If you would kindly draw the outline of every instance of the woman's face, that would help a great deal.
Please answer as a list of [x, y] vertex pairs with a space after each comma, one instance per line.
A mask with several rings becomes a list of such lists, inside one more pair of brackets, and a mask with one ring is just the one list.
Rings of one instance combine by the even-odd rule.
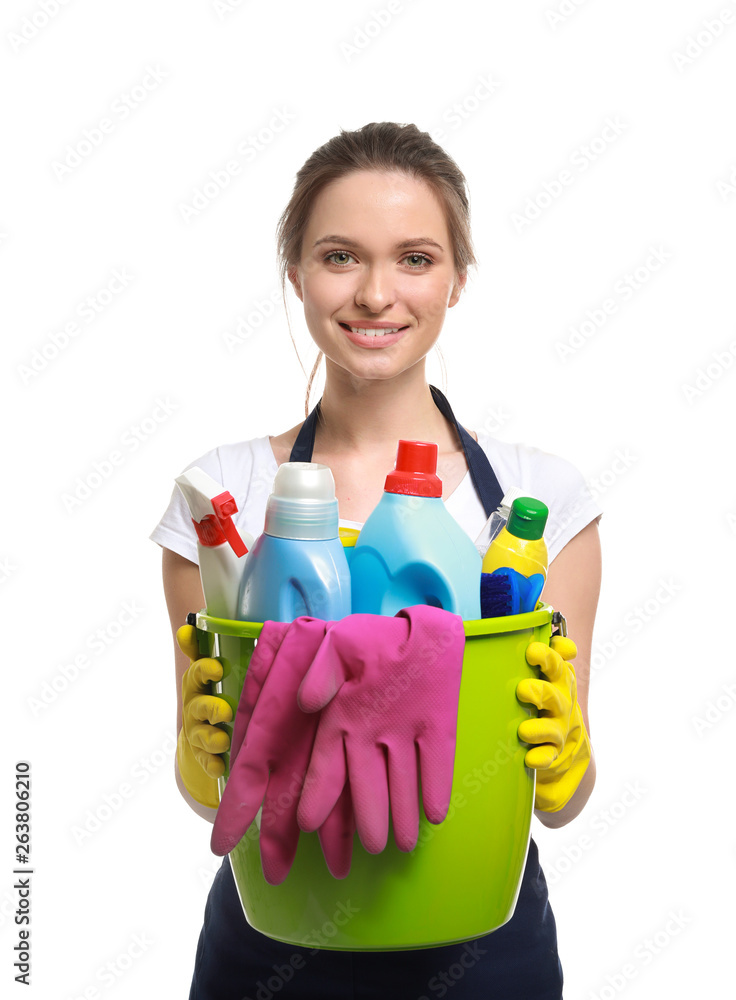
[[447, 308], [456, 305], [467, 276], [457, 276], [443, 204], [425, 182], [399, 172], [356, 171], [327, 185], [316, 198], [304, 237], [301, 262], [288, 273], [297, 295], [304, 304], [306, 322], [316, 344], [328, 360], [354, 376], [371, 379], [391, 378], [416, 365], [427, 355], [439, 337]]

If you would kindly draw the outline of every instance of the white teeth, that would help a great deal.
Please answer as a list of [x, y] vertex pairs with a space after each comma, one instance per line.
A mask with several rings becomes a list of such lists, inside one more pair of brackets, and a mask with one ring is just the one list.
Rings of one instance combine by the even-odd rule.
[[383, 336], [386, 334], [390, 334], [398, 332], [400, 328], [383, 329], [373, 328], [351, 328], [351, 331], [356, 334], [373, 337], [374, 336]]

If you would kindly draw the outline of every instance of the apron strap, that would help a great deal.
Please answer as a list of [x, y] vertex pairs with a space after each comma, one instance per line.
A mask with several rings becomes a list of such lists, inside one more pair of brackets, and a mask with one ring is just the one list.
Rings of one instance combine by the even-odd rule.
[[[435, 386], [429, 386], [434, 401], [440, 411], [455, 427], [464, 450], [472, 482], [484, 508], [487, 517], [500, 506], [503, 498], [503, 492], [488, 458], [482, 448], [457, 421], [446, 397]], [[315, 439], [316, 428], [320, 413], [320, 402], [317, 403], [302, 425], [291, 452], [289, 462], [311, 462]]]
[[437, 406], [443, 414], [455, 427], [462, 443], [472, 481], [483, 506], [487, 518], [499, 508], [503, 499], [503, 492], [488, 458], [484, 451], [465, 428], [458, 423], [447, 399], [436, 387], [430, 386], [431, 393]]
[[320, 399], [306, 418], [298, 434], [290, 454], [289, 462], [311, 462], [315, 439], [316, 428], [320, 413]]

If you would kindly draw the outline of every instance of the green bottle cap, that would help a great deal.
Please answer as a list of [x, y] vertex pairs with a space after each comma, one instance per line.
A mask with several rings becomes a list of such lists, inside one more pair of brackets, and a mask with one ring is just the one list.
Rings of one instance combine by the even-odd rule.
[[507, 526], [507, 530], [513, 535], [522, 539], [535, 540], [542, 538], [549, 512], [548, 508], [542, 501], [529, 497], [519, 497], [513, 501]]

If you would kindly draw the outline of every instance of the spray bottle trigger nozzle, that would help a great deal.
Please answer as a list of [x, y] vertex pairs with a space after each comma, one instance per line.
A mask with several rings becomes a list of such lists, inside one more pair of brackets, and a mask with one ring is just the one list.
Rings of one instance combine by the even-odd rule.
[[230, 493], [227, 491], [217, 496], [213, 497], [211, 501], [216, 514], [220, 520], [232, 517], [237, 511], [237, 507], [234, 499]]
[[226, 491], [211, 499], [212, 508], [226, 538], [236, 555], [241, 557], [249, 551], [232, 521], [232, 515], [237, 512], [237, 506], [230, 492]]

